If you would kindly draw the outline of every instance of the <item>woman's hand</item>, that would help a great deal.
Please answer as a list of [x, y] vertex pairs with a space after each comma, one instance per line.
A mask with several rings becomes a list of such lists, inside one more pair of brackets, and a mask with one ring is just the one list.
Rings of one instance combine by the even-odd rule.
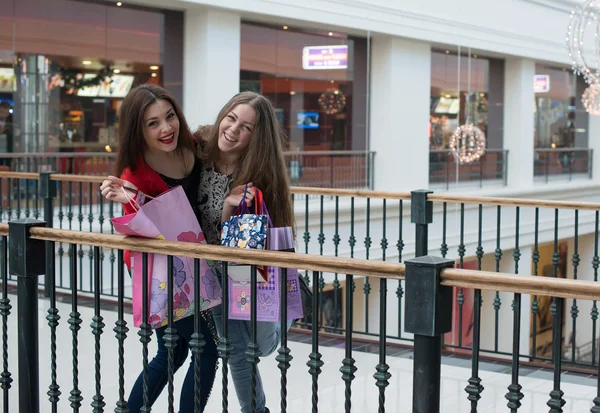
[[[124, 204], [129, 203], [131, 198], [134, 198], [137, 188], [135, 185], [128, 181], [123, 180], [113, 176], [109, 176], [101, 185], [100, 189], [103, 196], [107, 199], [115, 202], [119, 202]], [[130, 193], [125, 194], [126, 189], [125, 191], [122, 187], [129, 188], [133, 191], [126, 191]]]
[[255, 195], [255, 191], [252, 183], [248, 183], [246, 192], [244, 198], [244, 190], [247, 185], [242, 185], [238, 186], [232, 190], [226, 198], [224, 202], [223, 210], [222, 215], [222, 222], [228, 220], [235, 212], [238, 206], [242, 201], [243, 197], [247, 207], [251, 206], [254, 200]]

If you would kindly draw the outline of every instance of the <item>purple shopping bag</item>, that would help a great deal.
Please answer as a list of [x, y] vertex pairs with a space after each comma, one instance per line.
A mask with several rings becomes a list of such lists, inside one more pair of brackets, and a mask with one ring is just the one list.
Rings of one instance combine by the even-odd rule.
[[[257, 285], [257, 320], [267, 322], [280, 322], [280, 296], [281, 280], [279, 269], [274, 267], [268, 267], [268, 281]], [[228, 313], [229, 319], [240, 320], [250, 320], [251, 307], [250, 296], [251, 282], [240, 282], [229, 279], [229, 306]], [[287, 292], [287, 320], [294, 320], [303, 318], [303, 311], [299, 275], [297, 269], [288, 269], [286, 286]], [[269, 228], [269, 250], [289, 251], [294, 252], [294, 239], [292, 227]]]
[[[206, 243], [204, 235], [182, 187], [177, 186], [143, 205], [136, 213], [111, 219], [115, 230], [123, 235], [163, 239], [171, 241]], [[174, 321], [194, 314], [194, 309], [197, 304], [203, 310], [213, 307], [221, 303], [221, 288], [216, 274], [206, 260], [200, 260], [201, 291], [199, 297], [194, 297], [194, 259], [185, 257], [173, 257], [173, 276]], [[154, 329], [166, 325], [168, 297], [167, 284], [168, 279], [167, 256], [158, 254], [148, 254], [148, 278], [149, 308], [148, 321]], [[142, 271], [142, 253], [133, 252], [132, 257], [132, 303], [135, 328], [143, 322], [142, 299], [143, 278]]]

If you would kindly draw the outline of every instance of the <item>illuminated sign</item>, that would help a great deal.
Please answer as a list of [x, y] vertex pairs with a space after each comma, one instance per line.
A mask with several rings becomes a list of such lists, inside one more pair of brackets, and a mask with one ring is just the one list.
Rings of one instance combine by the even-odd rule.
[[324, 70], [347, 69], [348, 65], [348, 45], [338, 45], [336, 46], [308, 46], [303, 48], [303, 70]]

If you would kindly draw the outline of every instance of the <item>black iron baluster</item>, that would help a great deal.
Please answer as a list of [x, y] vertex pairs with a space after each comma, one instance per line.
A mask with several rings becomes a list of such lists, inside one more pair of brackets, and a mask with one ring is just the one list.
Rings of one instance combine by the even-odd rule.
[[[519, 366], [520, 344], [521, 310], [521, 293], [515, 293], [513, 303], [513, 340], [512, 363], [512, 381], [508, 388], [509, 392], [504, 396], [508, 401], [507, 406], [511, 409], [511, 413], [516, 413], [521, 405], [521, 400], [524, 396], [521, 391], [522, 387], [519, 383]], [[516, 275], [520, 272], [518, 267], [521, 254], [519, 246], [520, 214], [520, 207], [516, 206], [516, 223], [515, 246], [513, 255], [515, 267], [514, 271]]]
[[[83, 231], [83, 222], [84, 218], [83, 211], [83, 189], [82, 182], [79, 182], [79, 202], [78, 206], [79, 210], [78, 216], [79, 226], [79, 231]], [[83, 260], [84, 254], [83, 247], [80, 244], [78, 253], [79, 261], [79, 284], [81, 289], [83, 289]], [[92, 280], [90, 279], [90, 290], [92, 285]], [[90, 268], [90, 277], [92, 276], [91, 266]]]
[[[500, 272], [500, 263], [502, 256], [502, 250], [500, 246], [501, 242], [501, 207], [499, 204], [497, 207], [497, 225], [496, 248], [494, 254], [496, 265], [496, 272]], [[497, 290], [495, 296], [493, 303], [495, 314], [495, 323], [494, 330], [495, 328], [494, 351], [498, 353], [499, 343], [499, 313], [501, 306], [501, 302], [500, 295]]]
[[[317, 283], [313, 285], [319, 287], [317, 292], [317, 288], [313, 288], [319, 297], [319, 313], [313, 313], [315, 317], [318, 315], [319, 325], [324, 326], [323, 301], [325, 283], [323, 273], [321, 273]], [[320, 195], [320, 230], [319, 234], [318, 239], [320, 250], [320, 255], [323, 255], [323, 246], [325, 241], [324, 228], [324, 196]]]
[[380, 302], [379, 349], [379, 362], [376, 368], [376, 372], [373, 377], [376, 379], [376, 385], [379, 389], [379, 404], [378, 413], [385, 413], [385, 390], [389, 383], [391, 376], [389, 372], [389, 366], [386, 362], [386, 339], [387, 335], [386, 330], [387, 316], [386, 318], [387, 306], [387, 280], [384, 278], [380, 278]]
[[[553, 335], [552, 348], [553, 369], [554, 376], [553, 385], [553, 389], [550, 393], [550, 400], [546, 403], [550, 409], [549, 413], [562, 413], [562, 408], [566, 403], [563, 398], [564, 392], [560, 389], [561, 379], [562, 347], [563, 317], [563, 309], [564, 299], [560, 298], [554, 297], [551, 312], [553, 316], [552, 337]], [[558, 248], [558, 232], [559, 210], [555, 208], [554, 237], [554, 252], [552, 257], [553, 269], [553, 275], [556, 279], [558, 275], [558, 267], [560, 259]]]
[[346, 275], [346, 315], [345, 348], [345, 357], [342, 363], [343, 365], [340, 369], [345, 385], [345, 413], [351, 413], [351, 388], [357, 369], [355, 365], [355, 361], [352, 357], [352, 341], [353, 319], [353, 275]]
[[83, 398], [78, 387], [79, 385], [78, 348], [78, 334], [82, 321], [78, 310], [78, 306], [77, 253], [77, 244], [70, 244], [70, 253], [71, 293], [72, 309], [68, 323], [72, 332], [72, 359], [73, 381], [73, 388], [70, 394], [69, 401], [74, 412], [79, 412]]
[[[371, 199], [367, 197], [366, 214], [366, 235], [364, 243], [365, 247], [366, 259], [369, 260], [370, 246], [371, 248], [372, 243], [370, 235], [370, 204]], [[364, 285], [363, 286], [363, 290], [365, 297], [365, 333], [369, 333], [369, 298], [371, 290], [370, 282], [368, 277], [365, 277]]]
[[[532, 256], [534, 272], [534, 276], [538, 276], [538, 270], [540, 258], [539, 247], [539, 208], [535, 208], [535, 218], [534, 241], [534, 250]], [[533, 320], [532, 325], [532, 348], [531, 352], [532, 356], [532, 360], [536, 358], [537, 348], [537, 314], [539, 310], [538, 301], [537, 295], [534, 294], [532, 304], [532, 316]]]
[[[250, 319], [251, 327], [251, 333], [252, 341], [248, 344], [247, 355], [247, 360], [251, 365], [251, 411], [256, 413], [256, 407], [257, 401], [256, 399], [257, 393], [256, 389], [259, 358], [262, 354], [257, 341], [257, 281], [257, 273], [256, 266], [252, 264], [251, 269], [251, 321]], [[313, 318], [315, 318], [318, 313], [313, 313]]]
[[73, 182], [69, 181], [68, 197], [69, 201], [68, 209], [67, 213], [68, 229], [72, 231], [72, 222], [74, 217], [73, 210], [73, 201], [74, 197], [73, 186]]
[[[575, 209], [575, 214], [574, 247], [574, 252], [572, 257], [573, 271], [573, 277], [576, 281], [578, 277], [578, 267], [580, 262], [580, 258], [578, 253], [579, 249], [579, 234], [578, 230], [579, 222], [579, 211]], [[577, 334], [576, 332], [578, 312], [579, 313], [577, 302], [577, 299], [573, 299], [570, 313], [572, 318], [573, 327], [572, 334], [572, 363], [576, 362], [575, 358], [576, 350], [576, 340]], [[595, 336], [593, 336], [593, 340], [595, 340]]]
[[[0, 223], [4, 222], [3, 221], [3, 207], [5, 199], [3, 195], [3, 185], [4, 179], [2, 178], [0, 178]], [[10, 199], [6, 200], [10, 203]]]
[[349, 242], [350, 250], [350, 254], [351, 258], [354, 258], [354, 250], [356, 243], [356, 238], [354, 234], [355, 216], [355, 198], [351, 196], [351, 214], [350, 233]]
[[24, 183], [25, 199], [25, 211], [24, 209], [25, 218], [29, 218], [30, 214], [29, 204], [30, 202], [30, 191], [29, 184], [31, 182], [27, 179], [23, 179], [22, 182]]
[[445, 202], [443, 203], [442, 230], [442, 242], [440, 250], [441, 254], [443, 258], [446, 258], [447, 252], [449, 251], [447, 243], [447, 203]]
[[94, 292], [94, 316], [91, 325], [92, 331], [95, 338], [95, 394], [91, 404], [94, 413], [101, 413], [104, 409], [105, 404], [101, 391], [101, 361], [100, 342], [102, 333], [105, 326], [100, 311], [101, 274], [99, 255], [99, 247], [95, 246], [94, 248], [94, 283], [93, 288]]
[[[310, 373], [312, 377], [312, 413], [318, 413], [318, 377], [321, 372], [321, 368], [325, 363], [321, 360], [322, 356], [319, 351], [319, 329], [318, 320], [315, 314], [319, 314], [319, 300], [316, 295], [313, 294], [312, 303], [312, 351], [309, 357], [307, 364]], [[313, 271], [313, 282], [318, 283], [319, 271]]]
[[[223, 316], [222, 335], [220, 339], [218, 350], [219, 356], [222, 360], [222, 413], [228, 413], [228, 374], [229, 370], [228, 361], [232, 348], [229, 337], [228, 328], [228, 317]], [[222, 292], [222, 306], [224, 312], [229, 308], [229, 298], [228, 289], [223, 285]], [[222, 262], [222, 280], [228, 280], [228, 266], [227, 262]]]
[[[195, 396], [194, 401], [194, 413], [200, 413], [202, 409], [200, 393], [201, 385], [201, 377], [200, 373], [201, 363], [201, 353], [202, 355], [206, 343], [203, 335], [201, 331], [202, 315], [201, 317], [200, 305], [194, 305], [194, 332], [191, 337], [190, 344], [191, 349], [194, 356], [194, 392]], [[200, 304], [200, 293], [201, 289], [200, 282], [201, 275], [200, 270], [200, 259], [194, 259], [194, 299], [196, 303]]]
[[56, 298], [55, 247], [55, 243], [50, 241], [46, 241], [48, 247], [46, 253], [47, 264], [46, 269], [50, 276], [46, 277], [45, 292], [48, 294], [50, 302], [50, 308], [48, 309], [46, 319], [50, 328], [50, 342], [51, 364], [51, 382], [47, 394], [52, 406], [52, 413], [58, 413], [58, 404], [61, 393], [60, 387], [57, 383], [56, 340], [56, 328], [58, 327], [60, 318], [58, 310], [56, 306]]
[[143, 386], [143, 406], [140, 412], [149, 413], [151, 410], [149, 399], [148, 379], [148, 345], [151, 340], [152, 332], [149, 322], [149, 312], [148, 283], [149, 279], [148, 266], [148, 253], [142, 253], [142, 321], [138, 333], [142, 347], [142, 356], [143, 370], [142, 374]]
[[12, 308], [8, 294], [8, 237], [3, 235], [0, 239], [0, 249], [1, 253], [0, 262], [0, 274], [2, 282], [2, 298], [0, 301], [0, 313], [2, 317], [2, 349], [3, 369], [0, 378], [0, 386], [3, 391], [3, 409], [4, 413], [9, 413], [9, 394], [13, 380], [9, 368], [8, 337], [8, 319]]
[[12, 218], [12, 205], [13, 201], [12, 196], [13, 180], [14, 179], [10, 178], [7, 181], [7, 202], [8, 200], [7, 209], [7, 219], [5, 220], [10, 221]]
[[383, 202], [383, 220], [382, 233], [382, 237], [380, 245], [382, 250], [382, 260], [386, 262], [386, 253], [388, 246], [388, 241], [386, 236], [386, 232], [387, 210], [387, 201], [384, 197]]
[[116, 334], [116, 337], [118, 341], [118, 366], [119, 375], [118, 379], [119, 385], [119, 398], [116, 405], [115, 413], [128, 413], [128, 406], [125, 399], [124, 366], [124, 342], [127, 337], [128, 330], [127, 323], [124, 319], [124, 254], [122, 250], [118, 250], [118, 278], [117, 282], [118, 286], [118, 299], [117, 303], [118, 309], [118, 319], [113, 330]]
[[[105, 200], [98, 189], [97, 195], [99, 203], [99, 216], [98, 220], [100, 228], [100, 233], [104, 233], [103, 225], [105, 220], [103, 215], [104, 209], [104, 202]], [[104, 261], [105, 259], [104, 248], [101, 248], [99, 252], [100, 254], [100, 265], [101, 263], [100, 269], [101, 279], [104, 280]], [[113, 279], [111, 279], [110, 295], [114, 297], [114, 288]], [[102, 286], [104, 289], [104, 282], [102, 282]]]
[[[595, 214], [594, 247], [594, 256], [592, 262], [593, 269], [594, 275], [594, 281], [597, 282], [598, 280], [598, 270], [600, 266], [600, 259], [598, 251], [599, 241], [599, 231], [600, 215], [600, 211], [596, 211]], [[596, 340], [597, 322], [599, 314], [597, 306], [597, 300], [594, 300], [592, 309], [590, 314], [592, 321], [592, 365], [596, 364], [596, 352], [597, 354], [596, 345], [597, 341]]]
[[[90, 232], [93, 232], [92, 224], [93, 220], [93, 216], [92, 193], [93, 189], [90, 181], [89, 186], [89, 191], [88, 195], [89, 201], [88, 208], [89, 208], [88, 212], [88, 216], [89, 228]], [[93, 273], [94, 257], [96, 250], [90, 247], [88, 250], [88, 253], [90, 269], [89, 275], [90, 279], [90, 292], [93, 293], [92, 289], [93, 287]]]
[[20, 179], [16, 179], [17, 183], [16, 194], [17, 200], [16, 207], [16, 218], [19, 219], [21, 218], [21, 209], [22, 211], [21, 204], [22, 199], [21, 192], [21, 186], [23, 182], [24, 181]]
[[[460, 240], [458, 248], [459, 264], [459, 268], [464, 269], [464, 258], [466, 250], [464, 240], [464, 210], [465, 206], [463, 202], [460, 206]], [[462, 348], [463, 322], [464, 296], [463, 288], [459, 288], [457, 300], [459, 307], [459, 320], [458, 346]]]
[[167, 385], [168, 391], [168, 413], [174, 413], [174, 373], [175, 369], [174, 360], [174, 350], [177, 345], [178, 337], [177, 330], [173, 326], [173, 320], [174, 302], [173, 293], [174, 289], [173, 280], [173, 256], [169, 255], [167, 258], [167, 296], [168, 300], [167, 311], [167, 327], [163, 338], [168, 355], [168, 381]]
[[[57, 182], [57, 188], [59, 203], [58, 219], [59, 221], [59, 228], [63, 230], [63, 221], [64, 217], [63, 206], [63, 182]], [[60, 241], [58, 250], [59, 262], [59, 287], [63, 287], [63, 264], [62, 260], [64, 255], [63, 243]]]
[[[114, 275], [115, 257], [114, 249], [111, 249], [110, 252], [109, 257], [109, 261], [111, 265], [111, 271], [110, 269], [111, 275], [110, 274], [111, 279], [111, 294], [113, 294], [114, 279]], [[114, 216], [114, 202], [109, 202], [109, 219], [112, 219]], [[110, 233], [114, 235], [114, 228], [111, 224], [110, 229]]]
[[[341, 237], [339, 235], [339, 196], [335, 196], [335, 233], [333, 237], [334, 249], [334, 255], [337, 257], [339, 253], [339, 245], [341, 241]], [[338, 293], [340, 288], [340, 284], [337, 272], [334, 275], [333, 287], [334, 291], [334, 328], [336, 333], [340, 327], [338, 324], [338, 319], [337, 315], [340, 304], [338, 298]]]
[[[478, 374], [479, 370], [480, 340], [481, 314], [482, 299], [481, 298], [481, 290], [475, 288], [474, 292], [473, 335], [472, 362], [472, 373], [471, 377], [468, 381], [469, 384], [465, 390], [468, 394], [468, 399], [471, 403], [471, 413], [477, 413], [477, 406], [484, 388], [481, 384], [482, 381]], [[483, 206], [479, 203], [478, 232], [478, 244], [476, 251], [478, 271], [482, 270], [482, 260], [484, 253], [482, 245]]]
[[[399, 255], [398, 262], [402, 263], [402, 258], [403, 250], [405, 245], [403, 239], [403, 200], [399, 200], [399, 237], [398, 241], [396, 245], [398, 250]], [[402, 280], [398, 280], [398, 286], [396, 290], [396, 294], [398, 301], [398, 338], [402, 338], [402, 300], [404, 293]]]
[[[305, 253], [308, 254], [309, 250], [310, 233], [309, 230], [309, 197], [307, 193], [305, 196], [305, 231], [303, 237], [303, 239], [305, 243]], [[306, 272], [305, 276], [305, 280], [308, 286], [309, 284], [310, 286], [310, 278], [308, 274], [308, 272]], [[317, 315], [312, 315], [315, 316]]]
[[35, 207], [33, 213], [34, 219], [38, 219], [40, 215], [39, 198], [39, 181], [35, 179], [34, 184], [34, 195]]
[[281, 371], [281, 406], [281, 413], [287, 413], [287, 375], [292, 359], [291, 352], [288, 346], [287, 313], [287, 288], [283, 288], [283, 286], [287, 286], [287, 269], [283, 268], [280, 268], [280, 296], [280, 313], [281, 335], [281, 346], [276, 357], [276, 361], [278, 361], [278, 367]]

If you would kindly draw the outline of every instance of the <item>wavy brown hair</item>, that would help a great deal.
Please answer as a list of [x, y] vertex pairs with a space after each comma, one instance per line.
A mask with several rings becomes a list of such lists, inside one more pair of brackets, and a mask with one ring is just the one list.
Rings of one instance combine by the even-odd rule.
[[201, 146], [203, 160], [214, 163], [219, 159], [220, 152], [218, 147], [219, 127], [222, 120], [236, 107], [241, 104], [247, 104], [254, 108], [256, 113], [256, 122], [253, 133], [248, 146], [241, 154], [238, 160], [238, 166], [234, 175], [232, 187], [245, 184], [251, 182], [263, 192], [265, 202], [273, 220], [273, 224], [277, 227], [289, 226], [294, 227], [294, 217], [291, 196], [290, 184], [284, 159], [283, 150], [286, 138], [285, 133], [276, 117], [274, 109], [270, 101], [262, 95], [251, 92], [243, 92], [234, 96], [223, 108], [218, 115], [216, 122], [212, 127], [205, 127], [196, 132], [197, 137], [201, 136], [205, 141]]
[[116, 173], [119, 177], [127, 167], [134, 173], [140, 156], [144, 154], [146, 147], [143, 124], [144, 120], [144, 114], [149, 106], [161, 99], [170, 103], [179, 121], [179, 130], [177, 147], [175, 151], [185, 163], [185, 154], [189, 151], [195, 152], [195, 139], [191, 132], [180, 107], [173, 96], [166, 90], [156, 85], [143, 84], [131, 90], [124, 99], [119, 110], [119, 150], [116, 162]]

